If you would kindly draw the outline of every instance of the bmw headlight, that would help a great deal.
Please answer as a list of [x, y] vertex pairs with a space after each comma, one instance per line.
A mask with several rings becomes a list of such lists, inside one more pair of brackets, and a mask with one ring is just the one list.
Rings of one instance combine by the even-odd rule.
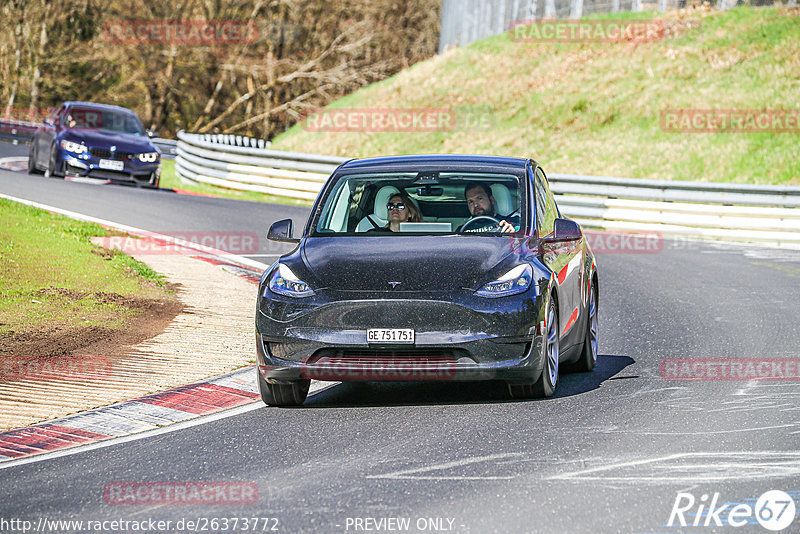
[[149, 152], [147, 153], [142, 153], [138, 155], [138, 159], [143, 163], [151, 163], [157, 161], [159, 156], [159, 152]]
[[532, 282], [532, 267], [526, 263], [513, 268], [500, 278], [485, 285], [476, 292], [477, 295], [492, 298], [508, 296], [524, 292], [529, 288]]
[[[267, 286], [268, 290], [280, 295], [299, 298], [311, 296], [315, 294], [308, 284], [296, 277], [292, 271], [284, 264], [278, 263], [277, 267], [272, 270]], [[267, 297], [266, 290], [264, 296]]]
[[66, 140], [61, 140], [61, 147], [65, 150], [72, 153], [76, 154], [80, 154], [84, 153], [88, 151], [88, 149], [85, 145], [78, 143]]

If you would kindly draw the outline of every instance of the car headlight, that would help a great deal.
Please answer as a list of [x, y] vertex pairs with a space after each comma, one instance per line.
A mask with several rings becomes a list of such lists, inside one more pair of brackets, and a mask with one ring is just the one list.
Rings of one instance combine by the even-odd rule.
[[532, 282], [532, 270], [531, 266], [527, 264], [523, 264], [512, 269], [500, 278], [485, 285], [476, 292], [476, 295], [493, 298], [512, 295], [524, 292], [529, 288]]
[[147, 153], [142, 153], [137, 156], [139, 160], [144, 163], [149, 163], [157, 161], [159, 156], [159, 152], [149, 152]]
[[88, 151], [88, 149], [85, 145], [66, 140], [61, 140], [61, 147], [65, 150], [76, 154], [80, 154], [84, 153]]
[[[280, 295], [299, 298], [311, 296], [315, 294], [308, 284], [296, 277], [292, 271], [286, 265], [279, 263], [277, 267], [272, 270], [267, 287], [268, 290]], [[264, 297], [267, 296], [265, 291]]]

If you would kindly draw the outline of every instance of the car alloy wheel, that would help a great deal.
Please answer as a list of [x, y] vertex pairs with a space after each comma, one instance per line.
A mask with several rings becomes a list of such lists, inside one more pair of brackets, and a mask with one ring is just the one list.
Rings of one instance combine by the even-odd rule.
[[63, 173], [59, 173], [57, 169], [57, 148], [55, 144], [51, 145], [50, 155], [47, 168], [45, 172], [45, 177], [52, 177], [56, 178], [63, 177]]
[[597, 363], [598, 347], [598, 297], [596, 284], [592, 284], [587, 305], [587, 320], [586, 331], [583, 348], [579, 359], [574, 365], [574, 370], [581, 372], [587, 372], [593, 370]]
[[560, 350], [558, 313], [555, 299], [551, 296], [548, 303], [547, 316], [547, 328], [546, 335], [542, 341], [543, 368], [541, 374], [536, 382], [525, 384], [508, 383], [509, 394], [513, 398], [543, 398], [552, 396], [558, 383]]
[[27, 166], [29, 174], [41, 174], [41, 171], [37, 168], [36, 164], [37, 152], [36, 150], [35, 139], [32, 143], [31, 149], [29, 150], [28, 161]]
[[[551, 299], [548, 315], [547, 352], [547, 367], [543, 372], [543, 379], [546, 370], [548, 374], [550, 388], [554, 391], [558, 381], [559, 369], [559, 351], [560, 347], [559, 338], [558, 323], [555, 309]], [[553, 395], [551, 390], [550, 395], [545, 396]]]

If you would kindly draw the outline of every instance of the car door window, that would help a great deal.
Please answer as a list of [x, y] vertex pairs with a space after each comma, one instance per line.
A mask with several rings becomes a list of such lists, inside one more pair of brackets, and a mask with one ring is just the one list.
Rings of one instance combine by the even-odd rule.
[[45, 123], [49, 125], [53, 126], [57, 125], [60, 120], [60, 117], [64, 110], [63, 106], [54, 111], [46, 118]]
[[546, 195], [546, 210], [548, 214], [552, 214], [553, 220], [561, 216], [559, 211], [552, 192], [543, 170], [540, 167], [538, 170], [542, 175], [542, 181]]
[[540, 236], [546, 236], [553, 232], [555, 219], [558, 215], [554, 200], [547, 186], [543, 173], [540, 168], [536, 168], [535, 185], [536, 208], [537, 218], [537, 226]]

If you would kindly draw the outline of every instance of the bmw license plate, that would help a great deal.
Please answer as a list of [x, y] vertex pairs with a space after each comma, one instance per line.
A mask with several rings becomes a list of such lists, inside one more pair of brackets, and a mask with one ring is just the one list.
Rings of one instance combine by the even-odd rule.
[[100, 169], [106, 169], [110, 170], [121, 171], [124, 169], [124, 162], [115, 160], [100, 159], [99, 164]]
[[413, 329], [367, 329], [367, 343], [414, 344], [415, 332]]

